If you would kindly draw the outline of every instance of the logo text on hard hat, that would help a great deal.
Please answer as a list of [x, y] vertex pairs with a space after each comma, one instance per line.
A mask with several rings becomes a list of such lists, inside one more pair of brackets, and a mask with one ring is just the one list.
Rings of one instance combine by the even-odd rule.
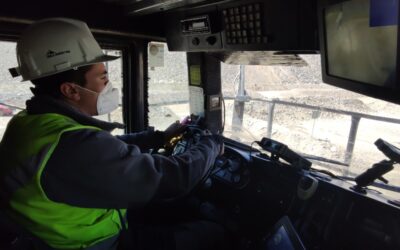
[[51, 50], [47, 50], [49, 51], [46, 54], [47, 58], [52, 58], [52, 57], [61, 55], [65, 54], [69, 54], [71, 52], [68, 50], [57, 52]]

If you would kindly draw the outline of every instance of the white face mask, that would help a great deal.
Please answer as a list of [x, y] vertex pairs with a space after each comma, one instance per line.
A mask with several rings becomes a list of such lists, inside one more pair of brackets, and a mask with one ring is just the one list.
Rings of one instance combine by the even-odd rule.
[[117, 88], [113, 88], [111, 82], [108, 82], [101, 92], [99, 93], [83, 87], [79, 85], [76, 86], [78, 86], [82, 89], [86, 90], [90, 92], [98, 94], [97, 103], [97, 111], [98, 115], [108, 114], [109, 113], [118, 108], [119, 104], [119, 92]]

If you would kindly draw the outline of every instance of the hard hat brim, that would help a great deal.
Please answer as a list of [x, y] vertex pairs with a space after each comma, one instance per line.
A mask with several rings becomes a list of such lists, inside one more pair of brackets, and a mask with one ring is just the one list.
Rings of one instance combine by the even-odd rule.
[[[63, 72], [73, 69], [81, 67], [95, 64], [99, 63], [104, 62], [115, 60], [120, 58], [120, 56], [102, 55], [102, 56], [95, 59], [96, 60], [89, 61], [89, 62], [77, 65], [74, 65], [64, 70], [59, 71], [55, 73], [41, 75], [40, 77], [33, 78], [27, 79], [29, 78], [23, 78], [21, 81], [21, 82], [38, 79], [41, 78], [57, 74]], [[9, 70], [12, 75], [13, 78], [17, 77], [22, 75], [19, 72], [19, 68], [17, 67], [15, 68], [10, 68]]]

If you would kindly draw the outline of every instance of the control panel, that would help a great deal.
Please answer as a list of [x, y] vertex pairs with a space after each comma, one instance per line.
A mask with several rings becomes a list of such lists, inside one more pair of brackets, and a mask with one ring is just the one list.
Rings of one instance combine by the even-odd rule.
[[214, 166], [212, 177], [215, 181], [221, 182], [230, 187], [236, 189], [240, 189], [246, 186], [250, 181], [250, 173], [249, 169], [250, 159], [248, 154], [234, 148], [226, 145], [225, 148], [225, 153], [223, 156], [219, 156], [216, 160]]
[[208, 14], [203, 16], [195, 17], [187, 19], [181, 20], [182, 35], [183, 34], [187, 35], [200, 34], [210, 34], [211, 32], [210, 22]]
[[229, 8], [222, 10], [224, 23], [226, 43], [229, 44], [264, 44], [268, 42], [268, 38], [263, 30], [262, 14], [261, 7], [261, 3], [256, 3], [254, 4], [248, 4], [235, 7]]
[[190, 9], [184, 9], [168, 13], [165, 26], [168, 46], [171, 51], [184, 51], [193, 52], [204, 51], [208, 52], [223, 51], [314, 51], [319, 49], [316, 35], [317, 29], [317, 13], [314, 9], [315, 1], [309, 1], [289, 0], [285, 1], [277, 0], [243, 0], [235, 1], [216, 2]]

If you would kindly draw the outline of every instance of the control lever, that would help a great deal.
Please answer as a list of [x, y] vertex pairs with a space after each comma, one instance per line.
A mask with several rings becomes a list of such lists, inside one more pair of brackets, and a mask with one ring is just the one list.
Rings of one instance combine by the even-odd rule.
[[357, 191], [365, 193], [365, 187], [371, 184], [377, 179], [382, 181], [386, 184], [389, 182], [382, 176], [394, 169], [393, 165], [400, 162], [400, 149], [389, 143], [379, 138], [375, 143], [377, 147], [384, 155], [390, 159], [388, 160], [383, 160], [375, 164], [370, 168], [355, 178], [355, 182], [358, 184], [352, 188]]

